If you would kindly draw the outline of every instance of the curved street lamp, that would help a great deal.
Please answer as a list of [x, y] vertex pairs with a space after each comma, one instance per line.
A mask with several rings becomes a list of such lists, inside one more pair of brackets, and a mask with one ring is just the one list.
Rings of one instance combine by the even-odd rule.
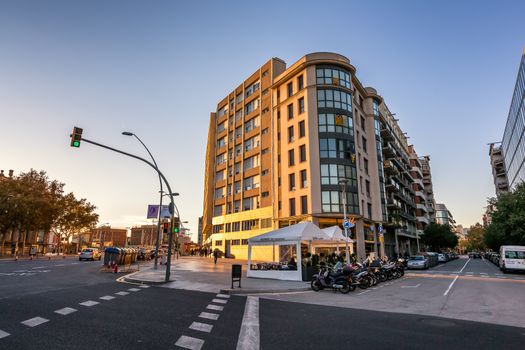
[[[157, 230], [155, 248], [154, 269], [158, 269], [158, 254], [160, 242], [159, 243], [160, 229], [160, 225], [162, 208], [163, 192], [163, 183], [161, 177], [159, 173], [160, 193], [161, 193], [159, 203], [159, 213], [158, 217]], [[128, 136], [132, 136], [136, 138], [144, 147], [150, 156], [152, 160], [154, 165], [158, 168], [157, 164], [152, 154], [147, 147], [143, 142], [135, 133], [123, 131], [121, 135]]]

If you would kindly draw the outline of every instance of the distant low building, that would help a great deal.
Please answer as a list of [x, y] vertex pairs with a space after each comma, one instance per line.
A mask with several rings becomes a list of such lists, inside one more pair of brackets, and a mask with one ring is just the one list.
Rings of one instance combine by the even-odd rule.
[[110, 247], [108, 246], [124, 247], [126, 246], [127, 238], [127, 229], [123, 228], [112, 228], [108, 226], [102, 226], [91, 231], [90, 239], [89, 244], [93, 247]]
[[[156, 244], [157, 229], [157, 225], [143, 225], [139, 227], [135, 227], [131, 228], [130, 245], [135, 246], [155, 246]], [[162, 234], [163, 236], [162, 229], [159, 238], [162, 243]]]

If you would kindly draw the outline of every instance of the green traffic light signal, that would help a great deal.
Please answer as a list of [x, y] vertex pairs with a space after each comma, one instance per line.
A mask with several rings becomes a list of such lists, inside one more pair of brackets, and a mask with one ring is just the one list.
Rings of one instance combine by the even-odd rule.
[[80, 143], [81, 143], [83, 129], [82, 128], [74, 127], [73, 132], [70, 136], [71, 136], [71, 147], [76, 147], [76, 148], [80, 147]]
[[178, 227], [174, 227], [174, 233], [179, 233], [179, 228]]
[[80, 142], [78, 141], [74, 141], [73, 143], [73, 147], [79, 147], [80, 146]]

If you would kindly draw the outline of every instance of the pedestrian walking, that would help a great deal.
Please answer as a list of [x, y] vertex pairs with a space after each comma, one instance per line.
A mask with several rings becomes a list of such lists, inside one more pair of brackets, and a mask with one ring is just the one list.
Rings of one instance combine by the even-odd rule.
[[218, 256], [218, 251], [216, 248], [215, 251], [213, 253], [214, 260], [214, 264], [218, 263], [217, 262]]

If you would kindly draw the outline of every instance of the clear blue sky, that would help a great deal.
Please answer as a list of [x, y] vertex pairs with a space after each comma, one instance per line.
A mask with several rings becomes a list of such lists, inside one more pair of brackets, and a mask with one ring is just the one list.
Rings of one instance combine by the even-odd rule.
[[214, 110], [218, 101], [271, 57], [280, 57], [290, 65], [305, 54], [318, 51], [333, 51], [347, 56], [357, 68], [357, 75], [364, 85], [375, 87], [398, 118], [420, 155], [430, 154], [436, 200], [445, 203], [460, 224], [467, 226], [479, 221], [488, 197], [494, 195], [487, 143], [501, 139], [515, 82], [519, 62], [525, 42], [525, 2], [521, 1], [267, 1], [135, 1], [5, 0], [0, 2], [0, 169], [14, 169], [17, 173], [32, 168], [46, 170], [51, 177], [67, 183], [66, 189], [98, 205], [102, 223], [109, 222], [116, 226], [130, 226], [144, 221], [147, 203], [157, 203], [158, 180], [154, 172], [134, 160], [84, 144], [78, 149], [69, 148], [69, 134], [74, 124], [84, 128], [84, 137], [143, 155], [144, 151], [135, 140], [120, 135], [125, 129], [137, 133], [150, 148], [176, 192], [180, 192], [177, 202], [184, 220], [189, 220], [192, 233], [197, 232], [197, 219], [202, 213], [204, 161], [209, 113]]

